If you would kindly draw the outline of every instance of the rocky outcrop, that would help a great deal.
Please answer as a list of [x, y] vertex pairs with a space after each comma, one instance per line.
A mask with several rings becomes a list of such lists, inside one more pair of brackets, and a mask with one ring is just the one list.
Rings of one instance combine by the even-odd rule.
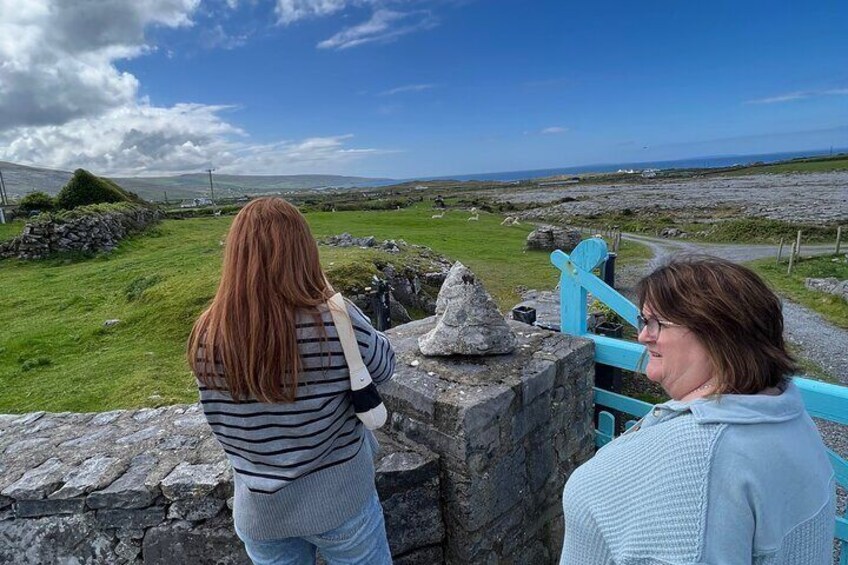
[[[356, 238], [347, 233], [322, 239], [321, 244], [342, 247], [356, 247], [380, 249], [390, 253], [406, 253], [391, 261], [375, 260], [374, 265], [377, 276], [388, 284], [390, 292], [391, 321], [394, 325], [406, 323], [414, 319], [410, 311], [420, 317], [422, 313], [431, 315], [435, 312], [437, 294], [446, 277], [452, 262], [427, 247], [409, 244], [402, 240], [386, 240], [381, 242], [372, 236]], [[372, 281], [361, 280], [352, 285], [352, 281], [342, 281], [336, 288], [343, 293], [375, 321], [376, 319], [369, 288], [374, 288]], [[333, 267], [327, 271], [332, 283], [337, 286]]]
[[134, 205], [123, 210], [103, 213], [93, 213], [82, 217], [65, 219], [52, 217], [44, 220], [36, 220], [26, 224], [21, 235], [9, 241], [0, 243], [0, 258], [40, 259], [55, 253], [72, 252], [89, 252], [110, 251], [114, 249], [119, 241], [131, 233], [141, 231], [162, 218], [162, 213], [157, 209]]
[[374, 236], [357, 238], [346, 232], [339, 235], [329, 237], [322, 240], [323, 244], [331, 246], [346, 247], [379, 248], [391, 253], [400, 253], [400, 246], [407, 246], [405, 240], [385, 240], [379, 243]]
[[812, 290], [832, 294], [837, 296], [848, 302], [848, 280], [840, 281], [834, 277], [829, 277], [827, 278], [805, 278], [805, 288]]
[[463, 355], [493, 355], [511, 353], [515, 347], [515, 337], [499, 311], [493, 299], [483, 287], [482, 282], [465, 266], [458, 262], [453, 265], [439, 293], [436, 306], [436, 325], [431, 331], [420, 337], [418, 341], [421, 352], [427, 356]]
[[528, 249], [534, 249], [546, 251], [553, 251], [558, 249], [567, 252], [572, 251], [580, 242], [582, 238], [580, 230], [572, 228], [565, 228], [549, 225], [545, 225], [539, 227], [528, 235], [526, 245]]
[[[232, 472], [218, 443], [214, 440], [198, 404], [131, 411], [116, 411], [97, 414], [49, 413], [0, 416], [0, 563], [34, 564], [49, 563], [138, 563], [162, 565], [215, 563], [244, 564], [250, 563], [233, 529], [231, 516]], [[377, 485], [384, 507], [391, 548], [397, 564], [422, 565], [440, 561], [444, 532], [439, 503], [438, 457], [422, 447], [379, 433], [382, 451], [377, 462]]]

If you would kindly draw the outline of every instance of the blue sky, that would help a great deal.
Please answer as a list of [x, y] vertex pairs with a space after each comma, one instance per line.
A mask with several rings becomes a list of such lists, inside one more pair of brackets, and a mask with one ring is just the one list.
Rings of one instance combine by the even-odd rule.
[[211, 166], [222, 172], [253, 174], [335, 173], [399, 178], [570, 166], [593, 163], [662, 160], [703, 156], [848, 147], [848, 3], [841, 1], [787, 2], [591, 2], [492, 0], [137, 0], [86, 0], [67, 7], [56, 0], [0, 0], [0, 35], [23, 40], [0, 43], [0, 54], [13, 68], [0, 67], [0, 159], [63, 168], [86, 166], [102, 174], [151, 174], [195, 172]]

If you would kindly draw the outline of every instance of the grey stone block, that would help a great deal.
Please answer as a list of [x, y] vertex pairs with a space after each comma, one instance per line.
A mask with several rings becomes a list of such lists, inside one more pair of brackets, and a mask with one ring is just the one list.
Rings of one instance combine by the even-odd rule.
[[556, 363], [548, 360], [542, 360], [534, 359], [532, 363], [525, 367], [525, 373], [527, 376], [521, 382], [522, 401], [525, 406], [530, 404], [540, 395], [552, 389], [556, 378], [557, 368]]
[[178, 500], [171, 504], [168, 511], [168, 519], [177, 519], [195, 522], [210, 519], [218, 515], [225, 505], [225, 500], [209, 496], [201, 498]]
[[490, 426], [497, 420], [507, 415], [510, 406], [515, 397], [515, 393], [508, 387], [500, 385], [472, 390], [468, 395], [468, 399], [463, 401], [465, 408], [463, 412], [462, 429], [465, 434], [471, 435]]
[[31, 438], [12, 443], [3, 451], [3, 455], [7, 457], [13, 457], [17, 455], [25, 453], [37, 447], [41, 446], [50, 442], [49, 438], [40, 437], [38, 438]]
[[537, 397], [533, 403], [516, 414], [512, 423], [512, 441], [516, 443], [536, 429], [552, 420], [552, 405], [549, 393], [545, 393], [543, 396]]
[[222, 463], [212, 464], [191, 465], [186, 463], [180, 463], [170, 474], [161, 481], [161, 487], [163, 495], [170, 500], [176, 500], [188, 498], [199, 498], [207, 495], [224, 482], [227, 465]]
[[140, 530], [161, 524], [164, 520], [165, 516], [165, 507], [161, 506], [154, 506], [141, 509], [104, 509], [96, 511], [97, 522], [103, 528], [111, 528], [125, 530]]
[[129, 469], [119, 478], [106, 488], [99, 491], [92, 492], [87, 499], [87, 505], [91, 508], [97, 509], [104, 508], [142, 508], [152, 504], [156, 496], [156, 491], [148, 487], [145, 483], [149, 473], [155, 468], [157, 460], [153, 457], [148, 455], [136, 456], [131, 463]]
[[88, 514], [79, 514], [70, 516], [54, 516], [43, 518], [20, 520], [12, 520], [0, 522], [0, 563], [19, 564], [68, 564], [91, 565], [116, 562], [113, 556], [113, 549], [117, 542], [113, 535], [99, 530], [92, 515]]
[[50, 498], [57, 499], [77, 497], [95, 490], [101, 489], [109, 485], [122, 473], [126, 470], [128, 462], [114, 457], [95, 457], [84, 461], [82, 465], [72, 471], [65, 479], [65, 484], [57, 491], [51, 494]]
[[217, 528], [213, 529], [199, 528], [192, 530], [180, 530], [163, 526], [150, 528], [144, 536], [143, 551], [145, 565], [200, 565], [204, 564], [229, 565], [250, 565], [250, 561], [243, 549], [243, 545], [232, 529]]
[[85, 508], [85, 502], [84, 498], [71, 498], [56, 500], [45, 499], [37, 500], [24, 500], [18, 501], [15, 505], [15, 514], [17, 518], [29, 518], [53, 515], [65, 515], [82, 513]]
[[26, 471], [21, 478], [4, 489], [0, 494], [19, 500], [32, 500], [44, 498], [58, 488], [66, 471], [61, 461], [57, 458], [51, 458], [34, 469]]

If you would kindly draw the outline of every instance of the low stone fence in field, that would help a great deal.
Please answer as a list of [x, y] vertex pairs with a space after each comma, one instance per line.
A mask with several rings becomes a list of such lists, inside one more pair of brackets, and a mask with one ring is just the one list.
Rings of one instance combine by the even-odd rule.
[[[385, 512], [390, 547], [397, 565], [532, 563], [556, 563], [563, 537], [561, 490], [571, 471], [593, 454], [592, 393], [592, 343], [510, 321], [519, 343], [514, 354], [488, 357], [422, 357], [416, 339], [433, 327], [435, 320], [429, 317], [388, 331], [399, 360], [396, 375], [380, 389], [391, 414], [387, 431], [376, 434], [382, 447], [377, 462], [377, 487]], [[0, 415], [0, 563], [32, 564], [49, 563], [238, 564], [249, 562], [231, 524], [232, 475], [222, 450], [213, 437], [198, 404], [151, 409], [90, 413]]]
[[0, 259], [15, 257], [22, 259], [40, 259], [55, 253], [110, 251], [116, 247], [118, 242], [132, 232], [141, 231], [162, 218], [162, 213], [157, 209], [138, 206], [124, 210], [90, 214], [82, 217], [65, 219], [53, 218], [26, 223], [21, 235], [9, 241], [0, 243]]

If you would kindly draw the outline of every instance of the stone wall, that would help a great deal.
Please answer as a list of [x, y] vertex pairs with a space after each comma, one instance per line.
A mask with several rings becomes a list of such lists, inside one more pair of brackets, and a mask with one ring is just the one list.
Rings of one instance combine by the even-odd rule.
[[14, 257], [22, 259], [39, 259], [55, 253], [69, 252], [110, 251], [116, 247], [118, 242], [130, 233], [142, 230], [161, 219], [162, 213], [157, 209], [136, 206], [117, 212], [95, 213], [78, 218], [37, 220], [26, 224], [21, 235], [9, 241], [0, 243], [0, 259]]
[[[377, 462], [377, 486], [385, 512], [390, 547], [397, 565], [532, 563], [556, 563], [563, 537], [561, 492], [569, 473], [593, 454], [592, 395], [593, 349], [590, 342], [510, 321], [517, 338], [516, 352], [504, 356], [423, 358], [416, 339], [434, 326], [434, 317], [388, 330], [399, 361], [394, 379], [380, 388], [391, 415], [387, 431], [377, 433], [382, 449]], [[52, 414], [0, 415], [0, 563], [243, 564], [249, 561], [233, 531], [231, 515], [232, 474], [197, 404], [91, 414]]]
[[[250, 564], [234, 532], [231, 517], [232, 475], [223, 451], [214, 439], [198, 404], [132, 411], [117, 411], [98, 414], [52, 414], [0, 415], [0, 563], [33, 564], [60, 563], [138, 563], [161, 565], [216, 563], [221, 564]], [[377, 464], [377, 486], [385, 511], [390, 544], [397, 565], [426, 565], [441, 562], [444, 531], [439, 504], [439, 458], [424, 448], [379, 433], [381, 451]]]
[[395, 378], [380, 389], [391, 414], [391, 427], [412, 441], [425, 445], [440, 456], [442, 509], [446, 525], [445, 561], [450, 564], [557, 563], [563, 537], [561, 495], [565, 481], [574, 468], [594, 454], [594, 432], [592, 419], [593, 347], [591, 342], [509, 321], [519, 343], [514, 354], [486, 357], [422, 357], [418, 348], [417, 338], [434, 327], [434, 317], [388, 330], [399, 361]]

